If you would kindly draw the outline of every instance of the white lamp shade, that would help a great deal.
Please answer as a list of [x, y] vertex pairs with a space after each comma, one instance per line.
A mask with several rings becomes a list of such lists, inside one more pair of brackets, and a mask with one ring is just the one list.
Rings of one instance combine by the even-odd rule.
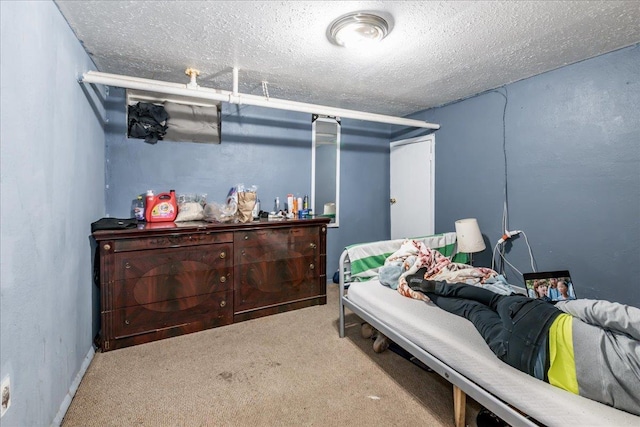
[[463, 219], [455, 221], [455, 226], [457, 238], [458, 251], [464, 253], [473, 253], [483, 251], [486, 247], [476, 218], [467, 218], [467, 219]]

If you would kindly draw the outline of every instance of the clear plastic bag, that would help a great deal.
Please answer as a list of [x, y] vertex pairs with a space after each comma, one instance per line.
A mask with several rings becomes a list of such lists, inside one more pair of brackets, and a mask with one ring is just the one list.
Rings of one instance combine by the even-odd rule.
[[204, 207], [204, 220], [211, 222], [234, 222], [237, 211], [237, 187], [232, 187], [227, 194], [226, 203], [222, 204], [213, 202], [206, 203]]
[[178, 212], [175, 222], [198, 221], [204, 219], [204, 205], [201, 200], [206, 200], [206, 194], [180, 194], [177, 196]]
[[206, 204], [204, 208], [204, 220], [211, 222], [237, 222], [239, 223], [250, 222], [253, 218], [252, 212], [257, 198], [257, 186], [253, 185], [245, 188], [244, 184], [240, 183], [230, 189], [227, 195], [225, 204], [211, 202]]
[[233, 208], [228, 205], [219, 204], [214, 202], [210, 202], [205, 205], [203, 215], [204, 213], [204, 220], [210, 222], [230, 222], [234, 220], [237, 208], [237, 205], [233, 205]]

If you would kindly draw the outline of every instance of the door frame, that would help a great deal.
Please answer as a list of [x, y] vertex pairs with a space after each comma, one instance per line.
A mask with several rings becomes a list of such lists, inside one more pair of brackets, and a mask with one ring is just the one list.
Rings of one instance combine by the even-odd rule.
[[[399, 146], [425, 142], [429, 144], [429, 158], [428, 160], [430, 168], [430, 179], [429, 198], [429, 202], [431, 209], [430, 222], [429, 226], [433, 233], [435, 233], [435, 133], [425, 135], [401, 140], [391, 141], [390, 144], [390, 157], [391, 155], [391, 149]], [[392, 221], [391, 214], [391, 204], [389, 205], [390, 213], [390, 221]], [[390, 164], [390, 182], [391, 180], [391, 166]], [[391, 223], [390, 225], [390, 233], [391, 231]], [[420, 236], [412, 236], [416, 238]], [[391, 192], [391, 185], [390, 187], [389, 186]]]

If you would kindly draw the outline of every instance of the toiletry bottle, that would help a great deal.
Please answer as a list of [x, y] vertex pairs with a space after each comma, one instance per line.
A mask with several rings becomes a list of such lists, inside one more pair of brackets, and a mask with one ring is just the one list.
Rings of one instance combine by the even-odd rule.
[[303, 201], [303, 210], [305, 210], [309, 209], [309, 199], [308, 195], [305, 195]]
[[151, 213], [155, 201], [154, 194], [152, 190], [148, 190], [146, 194], [145, 205], [145, 221], [150, 222], [151, 217]]
[[289, 193], [287, 196], [287, 212], [289, 213], [293, 213], [294, 211], [294, 195]]
[[144, 201], [142, 196], [138, 195], [136, 200], [134, 200], [133, 205], [133, 210], [132, 208], [134, 218], [140, 221], [144, 221], [145, 220], [145, 216]]

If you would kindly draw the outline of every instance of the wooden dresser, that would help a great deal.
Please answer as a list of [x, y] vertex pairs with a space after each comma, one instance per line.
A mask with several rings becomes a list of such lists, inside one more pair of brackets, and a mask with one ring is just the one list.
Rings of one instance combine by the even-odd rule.
[[204, 222], [140, 224], [138, 229], [98, 231], [92, 233], [97, 245], [96, 275], [100, 293], [101, 329], [96, 341], [102, 352], [184, 334], [295, 309], [326, 303], [326, 234], [328, 218], [278, 221], [256, 221], [245, 224], [216, 224]]

